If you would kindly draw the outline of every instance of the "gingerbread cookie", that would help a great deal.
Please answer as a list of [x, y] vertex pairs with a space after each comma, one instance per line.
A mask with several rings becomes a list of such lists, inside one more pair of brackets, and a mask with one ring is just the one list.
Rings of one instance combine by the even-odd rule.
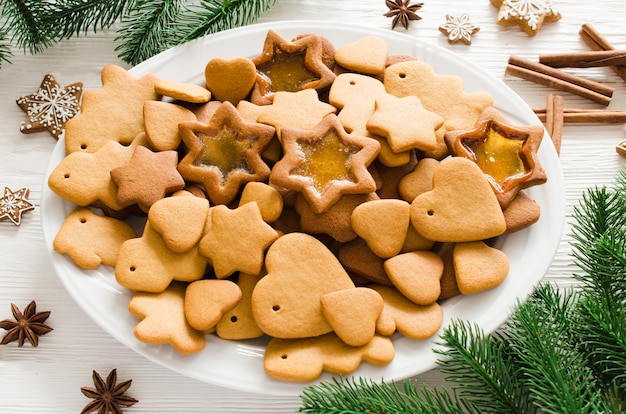
[[97, 215], [91, 209], [79, 207], [72, 211], [65, 219], [53, 242], [53, 249], [61, 254], [67, 254], [77, 266], [83, 269], [94, 269], [102, 264], [110, 266], [114, 266], [122, 243], [129, 239], [137, 237], [135, 230], [126, 222], [113, 218]]
[[215, 100], [222, 101], [228, 101], [235, 105], [248, 96], [255, 83], [256, 77], [256, 68], [254, 63], [248, 58], [241, 57], [232, 59], [214, 58], [207, 63], [204, 73], [207, 87], [212, 93]]

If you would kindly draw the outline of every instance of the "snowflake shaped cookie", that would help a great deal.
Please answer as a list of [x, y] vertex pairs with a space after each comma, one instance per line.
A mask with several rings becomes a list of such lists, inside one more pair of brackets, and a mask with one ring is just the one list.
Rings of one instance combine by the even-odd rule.
[[27, 120], [23, 121], [20, 128], [21, 132], [25, 133], [29, 133], [47, 130], [57, 139], [64, 131], [65, 123], [79, 112], [83, 90], [83, 84], [79, 82], [63, 87], [56, 81], [53, 75], [46, 74], [39, 88], [36, 93], [23, 96], [16, 100], [17, 105], [27, 114]]
[[534, 36], [539, 30], [544, 22], [554, 22], [560, 19], [561, 15], [555, 6], [552, 0], [491, 0], [492, 4], [499, 9], [497, 19], [497, 23], [503, 26], [509, 26], [518, 25], [527, 35]]
[[14, 192], [5, 186], [3, 195], [0, 199], [0, 221], [9, 220], [18, 226], [21, 224], [21, 219], [22, 213], [32, 210], [35, 208], [33, 204], [28, 201], [29, 189], [27, 188], [22, 188]]
[[460, 41], [468, 45], [471, 44], [471, 36], [480, 30], [480, 28], [470, 22], [470, 18], [466, 13], [458, 17], [446, 15], [446, 23], [440, 26], [439, 29], [442, 33], [446, 34], [448, 38], [448, 43], [452, 44]]

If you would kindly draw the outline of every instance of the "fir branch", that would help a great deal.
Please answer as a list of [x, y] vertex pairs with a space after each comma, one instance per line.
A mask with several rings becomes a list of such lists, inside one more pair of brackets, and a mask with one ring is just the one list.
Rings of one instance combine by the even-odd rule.
[[38, 0], [4, 0], [0, 2], [0, 16], [4, 17], [4, 22], [0, 29], [5, 33], [11, 33], [11, 40], [15, 41], [17, 47], [28, 51], [32, 54], [40, 52], [51, 45], [55, 42], [54, 37], [46, 30], [47, 26], [44, 18], [48, 15], [50, 3]]
[[532, 398], [544, 413], [576, 414], [605, 412], [600, 393], [596, 385], [592, 370], [587, 366], [585, 357], [579, 350], [577, 340], [573, 335], [575, 318], [571, 314], [578, 295], [572, 293], [560, 294], [556, 287], [545, 283], [538, 287], [534, 295], [526, 303], [520, 303], [507, 323], [505, 328], [507, 339], [515, 356]]
[[404, 381], [404, 391], [396, 383], [376, 382], [366, 379], [348, 379], [342, 377], [305, 388], [301, 397], [303, 404], [299, 411], [306, 413], [331, 414], [393, 413], [400, 414], [480, 414], [470, 402], [458, 402], [455, 397], [445, 391], [432, 390], [421, 388], [408, 380]]
[[114, 50], [121, 51], [119, 57], [126, 62], [134, 65], [170, 47], [175, 42], [172, 33], [172, 27], [180, 16], [185, 0], [137, 0], [135, 6], [129, 10], [122, 20], [123, 24], [115, 40], [126, 40]]
[[95, 33], [97, 30], [111, 27], [124, 13], [128, 9], [132, 8], [135, 4], [135, 0], [103, 0], [99, 1], [85, 0], [57, 0], [50, 5], [49, 16], [46, 20], [48, 23], [48, 31], [54, 35], [58, 39], [70, 38], [74, 35], [87, 34], [91, 29]]
[[180, 44], [210, 34], [220, 31], [242, 26], [252, 23], [265, 11], [269, 10], [278, 0], [204, 0], [199, 5], [188, 7], [181, 19], [181, 23], [176, 29], [176, 35]]
[[486, 336], [478, 327], [462, 321], [453, 321], [440, 336], [446, 349], [434, 351], [442, 355], [442, 359], [438, 361], [441, 372], [448, 374], [447, 380], [455, 383], [455, 389], [460, 390], [460, 397], [469, 397], [479, 405], [484, 412], [521, 414], [532, 413], [532, 405], [528, 403], [527, 393], [516, 380], [515, 373], [511, 358], [508, 354], [505, 342], [496, 337]]
[[9, 41], [8, 33], [1, 28], [0, 29], [0, 68], [2, 68], [2, 64], [3, 62], [7, 63], [11, 63], [11, 59], [13, 55]]

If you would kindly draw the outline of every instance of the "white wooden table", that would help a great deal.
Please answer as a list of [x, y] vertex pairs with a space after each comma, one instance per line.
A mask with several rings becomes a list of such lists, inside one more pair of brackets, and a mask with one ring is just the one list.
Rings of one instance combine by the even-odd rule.
[[[80, 393], [80, 386], [91, 385], [92, 369], [104, 374], [117, 367], [119, 380], [132, 379], [133, 384], [128, 393], [140, 402], [125, 412], [134, 413], [284, 413], [296, 411], [300, 405], [300, 398], [257, 395], [227, 389], [197, 381], [172, 372], [124, 347], [90, 319], [71, 298], [52, 270], [42, 235], [39, 206], [46, 168], [55, 140], [46, 133], [23, 135], [18, 130], [24, 114], [15, 103], [15, 98], [36, 91], [45, 73], [53, 73], [63, 86], [81, 80], [87, 88], [100, 88], [100, 70], [107, 63], [123, 64], [116, 56], [113, 30], [64, 41], [36, 57], [15, 49], [14, 62], [0, 69], [0, 188], [6, 186], [14, 190], [24, 187], [30, 188], [30, 199], [38, 208], [24, 215], [21, 227], [0, 221], [0, 319], [11, 318], [10, 303], [15, 303], [22, 308], [35, 298], [39, 310], [51, 310], [50, 324], [55, 331], [41, 338], [39, 347], [0, 346], [0, 414], [77, 413], [90, 401]], [[508, 55], [515, 54], [534, 59], [538, 54], [589, 50], [577, 34], [582, 24], [591, 23], [618, 48], [626, 49], [626, 4], [621, 0], [594, 2], [587, 0], [554, 0], [564, 17], [558, 23], [546, 23], [536, 37], [531, 38], [517, 28], [496, 26], [496, 9], [486, 0], [427, 0], [419, 14], [423, 20], [412, 22], [407, 32], [399, 25], [396, 30], [448, 49], [479, 65], [496, 78], [503, 78]], [[626, 137], [624, 124], [570, 124], [565, 127], [561, 155], [567, 200], [566, 221], [571, 222], [571, 213], [585, 188], [610, 184], [625, 160], [615, 152], [615, 145]], [[391, 19], [383, 16], [387, 9], [383, 0], [340, 1], [336, 0], [280, 0], [276, 6], [260, 18], [260, 22], [303, 19], [351, 22], [391, 30]], [[466, 12], [480, 28], [471, 45], [450, 45], [437, 28], [444, 22], [446, 13], [457, 15]], [[554, 262], [545, 277], [563, 286], [570, 286], [575, 271], [570, 254], [569, 224], [566, 224]], [[610, 109], [626, 110], [626, 83], [606, 67], [572, 71], [616, 88]], [[548, 88], [506, 76], [504, 81], [532, 107], [544, 107]], [[443, 385], [443, 376], [434, 370], [418, 376], [414, 380], [433, 386]], [[566, 94], [564, 103], [571, 107], [596, 107], [581, 98]]]

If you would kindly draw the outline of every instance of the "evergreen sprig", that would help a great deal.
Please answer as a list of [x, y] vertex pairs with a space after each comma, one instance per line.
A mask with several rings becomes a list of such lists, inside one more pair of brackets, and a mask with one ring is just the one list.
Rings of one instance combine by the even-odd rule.
[[198, 3], [185, 0], [104, 0], [100, 1], [84, 0], [0, 0], [0, 64], [11, 60], [11, 42], [17, 47], [34, 54], [54, 45], [61, 40], [113, 27], [118, 24], [116, 41], [120, 43], [116, 49], [124, 62], [134, 65], [170, 47], [213, 33], [253, 23], [261, 14], [274, 6], [278, 0], [205, 0]]
[[463, 321], [453, 320], [441, 335], [439, 368], [453, 386], [443, 389], [432, 389], [417, 385], [415, 380], [405, 379], [400, 386], [395, 382], [380, 383], [360, 378], [341, 378], [306, 387], [301, 396], [301, 413], [509, 413], [513, 414], [556, 413], [560, 414], [623, 413], [626, 407], [626, 171], [619, 171], [614, 187], [589, 188], [583, 195], [573, 214], [572, 235], [572, 256], [581, 272], [574, 275], [581, 285], [564, 290], [548, 282], [541, 282], [529, 298], [516, 304], [509, 319], [501, 329], [489, 335], [484, 334], [479, 327]]

